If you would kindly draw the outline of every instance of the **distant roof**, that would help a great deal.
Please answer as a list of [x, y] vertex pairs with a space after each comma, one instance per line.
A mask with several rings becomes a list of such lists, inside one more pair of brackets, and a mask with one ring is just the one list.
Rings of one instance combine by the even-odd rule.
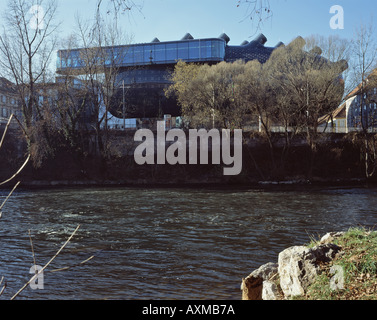
[[333, 120], [339, 117], [340, 118], [345, 118], [346, 103], [345, 102], [341, 105], [331, 113], [323, 116], [318, 119], [318, 123], [321, 124], [329, 122], [331, 119], [332, 118]]
[[255, 39], [250, 42], [245, 41], [239, 46], [227, 46], [225, 53], [225, 61], [229, 62], [233, 62], [241, 59], [245, 61], [257, 60], [261, 63], [265, 63], [269, 58], [272, 53], [277, 47], [265, 47], [265, 43], [267, 42], [267, 38], [262, 34], [259, 34]]
[[[360, 91], [362, 87], [362, 83], [360, 83], [357, 87], [352, 90], [345, 98], [346, 100], [354, 96], [359, 94], [359, 90]], [[377, 79], [376, 81], [377, 73], [377, 69], [374, 69], [367, 77], [367, 81], [372, 78], [373, 78], [373, 84], [376, 88], [377, 86]]]
[[16, 85], [7, 79], [3, 77], [0, 77], [0, 91], [9, 93], [14, 94], [16, 93]]

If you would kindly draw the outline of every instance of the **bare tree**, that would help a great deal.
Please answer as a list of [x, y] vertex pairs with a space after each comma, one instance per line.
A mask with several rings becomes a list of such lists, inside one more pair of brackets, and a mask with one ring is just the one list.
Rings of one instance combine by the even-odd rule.
[[127, 0], [97, 0], [96, 5], [96, 14], [100, 13], [102, 9], [106, 9], [106, 14], [110, 15], [117, 19], [119, 15], [129, 14], [131, 11], [136, 10], [140, 12], [143, 6], [140, 2], [141, 1]]
[[[43, 113], [38, 102], [38, 92], [37, 83], [45, 82], [49, 75], [49, 70], [51, 59], [55, 49], [57, 41], [56, 32], [58, 26], [55, 22], [55, 18], [57, 7], [56, 1], [52, 0], [16, 0], [8, 2], [7, 10], [4, 14], [5, 25], [3, 27], [4, 31], [0, 37], [0, 63], [1, 71], [8, 79], [12, 79], [16, 85], [19, 95], [25, 128], [28, 132], [29, 146], [31, 148], [35, 147], [38, 140], [49, 139], [45, 128], [43, 126]], [[49, 148], [49, 142], [42, 148], [37, 149], [43, 153]], [[38, 152], [32, 152], [33, 159], [39, 158]], [[43, 133], [43, 137], [36, 138], [39, 133]], [[37, 122], [42, 126], [36, 126]]]
[[344, 91], [343, 83], [339, 80], [342, 73], [347, 67], [347, 62], [343, 60], [332, 62], [320, 56], [321, 50], [312, 52], [307, 52], [303, 49], [305, 45], [305, 40], [299, 37], [287, 46], [276, 49], [272, 54], [266, 65], [269, 75], [269, 80], [273, 86], [272, 90], [276, 98], [276, 116], [284, 122], [286, 130], [286, 142], [289, 136], [287, 131], [288, 125], [296, 131], [305, 127], [307, 140], [312, 154], [310, 164], [309, 176], [311, 176], [314, 162], [314, 157], [317, 151], [318, 136], [318, 119], [322, 116], [327, 114], [337, 107], [342, 99]]
[[275, 170], [275, 160], [273, 135], [271, 130], [272, 126], [276, 121], [275, 113], [276, 97], [273, 92], [272, 82], [269, 80], [267, 71], [268, 65], [263, 65], [256, 59], [245, 64], [243, 71], [236, 79], [236, 98], [242, 106], [242, 108], [238, 108], [236, 112], [242, 112], [239, 116], [243, 117], [247, 114], [251, 115], [253, 119], [257, 122], [260, 129], [266, 136], [269, 146], [272, 164], [272, 165]]
[[[323, 36], [321, 35], [312, 35], [305, 38], [306, 43], [304, 49], [305, 51], [315, 53], [321, 56], [329, 61], [338, 61], [345, 60], [350, 64], [352, 53], [352, 41], [342, 38], [338, 35]], [[344, 97], [354, 88], [354, 84], [352, 80], [351, 71], [352, 70], [350, 67], [342, 73], [342, 76], [345, 84]]]
[[[65, 50], [60, 52], [59, 62], [64, 66], [60, 80], [65, 83], [64, 96], [72, 102], [67, 105], [72, 105], [71, 110], [76, 111], [70, 113], [66, 105], [60, 103], [61, 117], [68, 112], [70, 116], [64, 120], [66, 128], [70, 128], [72, 138], [77, 133], [77, 129], [72, 126], [76, 118], [76, 121], [89, 106], [93, 110], [90, 123], [94, 131], [99, 154], [104, 160], [108, 157], [109, 133], [108, 125], [111, 107], [118, 102], [116, 95], [120, 89], [119, 72], [120, 66], [128, 53], [128, 48], [126, 44], [130, 41], [126, 32], [119, 25], [113, 16], [103, 15], [99, 10], [95, 16], [94, 22], [76, 17], [77, 31], [65, 41]], [[78, 82], [77, 89], [72, 90], [72, 81]]]

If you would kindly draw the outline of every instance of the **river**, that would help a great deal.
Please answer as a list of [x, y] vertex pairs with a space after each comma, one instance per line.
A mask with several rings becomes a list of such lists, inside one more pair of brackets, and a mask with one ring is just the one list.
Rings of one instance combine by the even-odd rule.
[[[240, 284], [242, 278], [264, 263], [277, 261], [278, 253], [288, 247], [308, 243], [312, 237], [316, 239], [328, 232], [343, 230], [360, 225], [371, 228], [377, 224], [377, 190], [364, 188], [320, 188], [285, 190], [233, 190], [161, 188], [154, 189], [128, 188], [58, 188], [47, 190], [17, 190], [4, 206], [0, 223], [0, 279], [3, 275], [8, 285], [0, 299], [9, 299], [30, 279], [29, 268], [34, 265], [32, 247], [37, 266], [46, 264], [79, 224], [79, 230], [67, 246], [44, 272], [43, 289], [35, 290], [29, 287], [19, 295], [17, 299], [74, 299], [118, 299], [122, 300], [145, 299], [163, 300], [168, 299], [223, 299], [232, 300], [241, 298]], [[50, 270], [64, 267], [72, 267], [65, 271], [55, 272]], [[75, 266], [93, 255], [93, 259], [82, 265]], [[7, 194], [6, 190], [0, 192], [2, 200]]]

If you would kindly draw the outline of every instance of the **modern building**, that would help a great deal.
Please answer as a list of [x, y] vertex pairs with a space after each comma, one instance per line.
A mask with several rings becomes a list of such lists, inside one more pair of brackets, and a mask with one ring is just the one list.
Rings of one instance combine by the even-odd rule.
[[[171, 84], [169, 78], [177, 62], [181, 60], [185, 62], [215, 64], [222, 61], [231, 62], [242, 59], [246, 62], [252, 60], [257, 59], [262, 63], [266, 62], [274, 50], [283, 44], [279, 43], [274, 47], [266, 47], [267, 38], [261, 34], [251, 42], [245, 41], [239, 46], [228, 45], [230, 39], [225, 33], [216, 38], [194, 39], [190, 34], [186, 34], [181, 40], [162, 42], [156, 38], [151, 42], [147, 43], [110, 47], [106, 47], [97, 52], [97, 56], [107, 57], [102, 62], [104, 69], [116, 67], [117, 75], [115, 83], [118, 89], [114, 95], [111, 107], [112, 120], [117, 127], [122, 126], [120, 119], [133, 118], [154, 118], [169, 115], [174, 119], [180, 116], [180, 109], [175, 99], [166, 97], [163, 90]], [[63, 74], [71, 73], [78, 75], [86, 73], [86, 63], [83, 57], [87, 49], [63, 50], [58, 51], [57, 68], [57, 74]]]

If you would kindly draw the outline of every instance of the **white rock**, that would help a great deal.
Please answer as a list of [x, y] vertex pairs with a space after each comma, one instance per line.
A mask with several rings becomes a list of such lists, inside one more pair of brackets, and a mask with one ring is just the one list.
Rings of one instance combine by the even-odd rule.
[[317, 262], [328, 262], [335, 258], [336, 254], [342, 249], [334, 244], [327, 244], [311, 248], [303, 246], [297, 246], [286, 249], [279, 254], [278, 263], [279, 267], [278, 270], [280, 278], [280, 285], [285, 297], [288, 297], [300, 295], [304, 295], [308, 287], [315, 279], [319, 273], [320, 270]]
[[304, 246], [296, 246], [287, 249], [283, 251], [279, 254], [278, 261], [279, 266], [278, 270], [280, 278], [280, 285], [283, 292], [286, 297], [301, 295], [305, 294], [307, 283], [307, 279], [317, 275], [315, 267], [310, 265], [304, 267], [305, 261], [305, 257], [308, 253], [308, 248]]
[[333, 242], [335, 238], [337, 238], [342, 236], [346, 233], [344, 232], [329, 232], [322, 237], [320, 241], [321, 244], [327, 244]]
[[242, 280], [241, 288], [242, 292], [242, 300], [262, 300], [263, 281], [268, 280], [278, 272], [278, 265], [275, 263], [268, 263], [263, 265], [259, 268], [255, 270], [246, 278]]
[[262, 296], [262, 300], [278, 300], [279, 293], [278, 292], [278, 288], [276, 284], [270, 281], [264, 281], [263, 283]]

